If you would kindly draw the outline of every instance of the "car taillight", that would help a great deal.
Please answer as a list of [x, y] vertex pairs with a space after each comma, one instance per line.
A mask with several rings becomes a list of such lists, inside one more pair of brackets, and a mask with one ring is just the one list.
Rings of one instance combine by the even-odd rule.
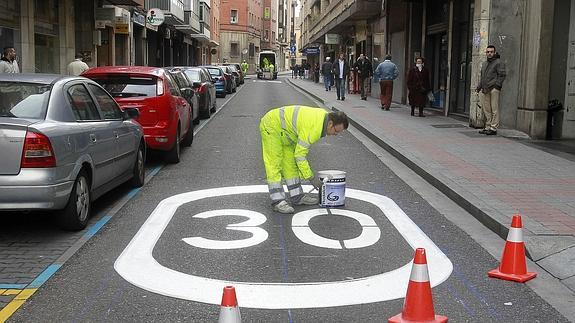
[[50, 140], [44, 134], [28, 131], [26, 134], [22, 156], [21, 163], [21, 168], [50, 168], [56, 166], [56, 161]]
[[160, 96], [164, 94], [164, 83], [162, 79], [158, 78], [157, 81], [157, 96]]

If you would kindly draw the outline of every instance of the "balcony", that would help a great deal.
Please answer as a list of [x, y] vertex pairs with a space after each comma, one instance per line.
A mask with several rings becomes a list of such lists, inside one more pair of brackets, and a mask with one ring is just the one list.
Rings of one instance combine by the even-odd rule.
[[343, 0], [339, 1], [332, 1], [328, 7], [321, 11], [320, 15], [312, 18], [308, 28], [308, 36], [305, 42], [322, 42], [323, 38], [326, 33], [340, 33], [345, 32], [358, 21], [372, 18], [379, 15], [381, 8], [381, 1], [369, 0]]
[[185, 24], [184, 6], [184, 2], [181, 0], [148, 0], [148, 8], [158, 8], [162, 10], [165, 16], [165, 23], [176, 26]]
[[207, 44], [211, 42], [211, 33], [209, 27], [202, 23], [201, 25], [200, 23], [200, 32], [196, 34], [192, 34], [191, 37], [197, 40], [202, 43]]
[[176, 29], [186, 34], [197, 34], [201, 32], [201, 25], [199, 19], [199, 18], [195, 12], [191, 11], [185, 11], [184, 14], [184, 24], [174, 25]]

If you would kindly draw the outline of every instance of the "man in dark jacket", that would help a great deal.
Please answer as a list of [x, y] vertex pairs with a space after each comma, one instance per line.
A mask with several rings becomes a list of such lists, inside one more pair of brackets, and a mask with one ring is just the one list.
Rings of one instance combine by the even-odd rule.
[[363, 53], [362, 53], [357, 61], [354, 65], [354, 69], [358, 72], [359, 83], [361, 94], [361, 100], [367, 100], [367, 96], [366, 89], [367, 83], [372, 75], [372, 66], [370, 61], [365, 57]]
[[482, 105], [486, 118], [485, 128], [478, 132], [488, 135], [496, 135], [499, 124], [499, 101], [501, 88], [506, 75], [505, 64], [501, 62], [500, 57], [496, 50], [495, 46], [489, 45], [486, 50], [487, 61], [482, 64], [480, 81], [476, 89], [476, 92], [482, 92]]
[[345, 100], [345, 88], [346, 80], [348, 76], [349, 72], [349, 66], [345, 59], [345, 54], [341, 53], [338, 60], [334, 63], [332, 68], [332, 72], [334, 76], [337, 93], [337, 100]]
[[330, 91], [331, 89], [332, 75], [332, 71], [333, 65], [330, 60], [330, 57], [326, 57], [326, 61], [322, 64], [321, 71], [324, 80], [324, 84], [326, 91]]

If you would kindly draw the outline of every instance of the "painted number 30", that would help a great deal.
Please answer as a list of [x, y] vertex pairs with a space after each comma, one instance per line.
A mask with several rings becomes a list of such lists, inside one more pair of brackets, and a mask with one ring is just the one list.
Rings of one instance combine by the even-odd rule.
[[[360, 235], [355, 238], [341, 241], [327, 238], [318, 235], [310, 228], [309, 223], [312, 218], [322, 215], [328, 215], [327, 209], [314, 209], [296, 213], [292, 219], [292, 229], [295, 235], [303, 242], [318, 247], [334, 249], [341, 249], [345, 248], [350, 249], [367, 247], [374, 244], [380, 239], [381, 231], [373, 219], [369, 215], [347, 210], [331, 209], [331, 214], [340, 215], [354, 219], [361, 225], [362, 229]], [[251, 247], [265, 241], [268, 237], [268, 232], [259, 226], [266, 222], [267, 218], [262, 214], [254, 211], [238, 209], [223, 209], [204, 212], [195, 215], [192, 217], [204, 219], [220, 216], [240, 216], [248, 218], [246, 221], [225, 226], [227, 230], [241, 231], [252, 233], [251, 237], [245, 239], [233, 240], [214, 240], [201, 237], [192, 237], [181, 239], [192, 246], [207, 249], [237, 249]]]

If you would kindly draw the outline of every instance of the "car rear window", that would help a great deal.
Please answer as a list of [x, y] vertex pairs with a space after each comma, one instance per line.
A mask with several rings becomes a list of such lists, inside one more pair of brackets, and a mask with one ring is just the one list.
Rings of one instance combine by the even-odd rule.
[[214, 76], [218, 76], [222, 74], [222, 71], [218, 68], [207, 68], [210, 74], [210, 75]]
[[52, 85], [31, 83], [4, 82], [0, 82], [0, 117], [30, 118], [33, 119], [43, 119], [45, 116]]
[[185, 73], [192, 82], [200, 82], [201, 80], [200, 72], [199, 70], [195, 70], [187, 69], [189, 70], [185, 70]]
[[120, 98], [125, 97], [154, 97], [158, 94], [156, 90], [157, 84], [157, 79], [153, 77], [127, 76], [108, 76], [104, 77], [89, 77], [91, 78], [103, 87], [114, 97]]

